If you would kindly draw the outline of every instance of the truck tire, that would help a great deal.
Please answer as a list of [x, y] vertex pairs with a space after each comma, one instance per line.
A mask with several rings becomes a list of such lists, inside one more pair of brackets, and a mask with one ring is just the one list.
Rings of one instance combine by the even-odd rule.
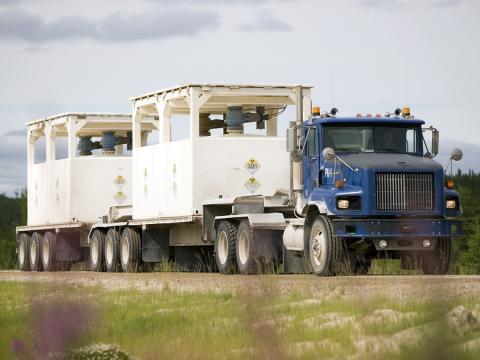
[[271, 241], [268, 239], [264, 239], [260, 242], [255, 239], [252, 229], [248, 220], [247, 219], [241, 221], [237, 231], [236, 248], [236, 256], [239, 272], [244, 275], [260, 274], [275, 271], [275, 262], [274, 255], [275, 255]]
[[422, 269], [425, 275], [444, 275], [448, 273], [450, 268], [452, 252], [452, 238], [439, 238], [437, 242], [436, 248], [429, 254], [423, 256], [422, 261]]
[[116, 272], [120, 265], [119, 261], [120, 255], [119, 245], [120, 241], [120, 235], [118, 231], [112, 228], [113, 229], [109, 229], [106, 235], [104, 243], [104, 252], [106, 271], [109, 272]]
[[236, 225], [226, 220], [222, 220], [218, 226], [216, 231], [217, 235], [215, 243], [215, 259], [218, 270], [224, 274], [228, 274], [237, 273], [238, 271], [236, 256], [236, 245], [237, 229]]
[[42, 244], [41, 257], [44, 271], [56, 271], [56, 235], [52, 232], [49, 231], [44, 233]]
[[19, 268], [22, 271], [29, 271], [30, 269], [29, 257], [29, 253], [31, 238], [29, 234], [25, 233], [21, 233], [19, 237], [18, 248], [18, 255], [17, 253]]
[[41, 258], [42, 239], [42, 235], [38, 232], [34, 232], [31, 239], [30, 246], [29, 256], [30, 266], [31, 271], [41, 271], [43, 270]]
[[100, 272], [104, 271], [105, 267], [103, 252], [104, 249], [105, 235], [101, 230], [96, 229], [93, 233], [90, 240], [89, 244], [90, 254], [90, 270], [93, 271]]
[[120, 258], [121, 266], [124, 272], [136, 272], [140, 270], [140, 252], [141, 240], [140, 235], [136, 229], [130, 228], [125, 228], [122, 234], [120, 242]]
[[317, 215], [309, 227], [310, 231], [306, 233], [307, 238], [305, 251], [310, 262], [312, 270], [317, 276], [334, 276], [342, 270], [342, 266], [346, 266], [342, 239], [334, 236], [331, 220], [326, 217], [321, 215]]

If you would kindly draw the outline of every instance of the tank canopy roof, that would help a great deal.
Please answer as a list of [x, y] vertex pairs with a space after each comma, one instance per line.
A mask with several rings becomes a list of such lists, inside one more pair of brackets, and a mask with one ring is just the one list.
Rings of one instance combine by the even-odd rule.
[[317, 124], [346, 124], [344, 123], [353, 124], [369, 124], [376, 125], [380, 124], [387, 125], [424, 125], [425, 123], [423, 120], [417, 119], [393, 118], [391, 117], [315, 117], [312, 119], [312, 123]]
[[[132, 97], [129, 99], [132, 101], [166, 93], [194, 87], [200, 88], [203, 90], [209, 90], [209, 88], [213, 88], [248, 89], [293, 89], [298, 85], [274, 84], [225, 84], [203, 83], [191, 83], [187, 84], [181, 85], [162, 89], [141, 95]], [[314, 86], [308, 85], [300, 85], [304, 88], [309, 89]]]
[[40, 123], [46, 123], [55, 120], [63, 118], [72, 117], [76, 117], [80, 119], [88, 120], [88, 118], [115, 118], [120, 119], [124, 118], [126, 121], [130, 121], [132, 115], [128, 114], [109, 113], [79, 112], [66, 112], [37, 119], [26, 123], [26, 127]]

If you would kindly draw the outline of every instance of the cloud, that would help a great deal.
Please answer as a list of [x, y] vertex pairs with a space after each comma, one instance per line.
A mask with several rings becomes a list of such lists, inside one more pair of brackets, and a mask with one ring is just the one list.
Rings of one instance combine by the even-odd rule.
[[14, 129], [16, 130], [11, 130], [5, 133], [4, 135], [8, 137], [22, 137], [27, 135], [27, 133], [25, 129]]
[[222, 5], [245, 6], [252, 6], [261, 5], [267, 3], [279, 2], [283, 2], [294, 1], [292, 0], [150, 0], [150, 2], [160, 3], [165, 4], [186, 4], [200, 6]]
[[462, 0], [431, 0], [431, 4], [434, 6], [439, 7], [456, 7], [461, 5], [467, 2], [468, 1]]
[[397, 8], [405, 5], [405, 1], [399, 0], [350, 0], [350, 4], [366, 8], [381, 8], [388, 9]]
[[12, 5], [16, 4], [15, 5], [19, 2], [21, 1], [19, 0], [0, 0], [0, 6], [7, 6]]
[[[15, 191], [19, 190], [26, 187], [26, 175], [27, 171], [26, 152], [26, 140], [20, 140], [17, 135], [7, 135], [0, 138], [0, 193], [6, 193], [10, 195], [13, 195]], [[27, 131], [23, 131], [24, 136]], [[13, 132], [17, 132], [17, 130], [13, 130]]]
[[290, 24], [276, 18], [267, 9], [262, 11], [258, 12], [256, 17], [254, 21], [250, 23], [246, 23], [238, 25], [236, 29], [243, 31], [291, 31], [293, 30]]
[[445, 138], [440, 138], [440, 154], [434, 159], [445, 167], [447, 166], [452, 149], [456, 148], [460, 148], [463, 152], [463, 158], [458, 162], [453, 162], [454, 173], [459, 167], [462, 171], [466, 172], [471, 169], [476, 172], [480, 172], [480, 164], [478, 160], [480, 157], [480, 145], [477, 144], [467, 143], [460, 140]]
[[112, 41], [129, 41], [162, 38], [174, 36], [192, 36], [203, 30], [218, 27], [220, 22], [219, 16], [216, 12], [210, 11], [203, 11], [185, 9], [181, 10], [171, 10], [160, 13], [148, 13], [139, 15], [127, 16], [118, 14], [110, 16], [105, 19], [100, 23], [98, 34], [103, 40]]
[[22, 52], [29, 53], [44, 53], [50, 51], [46, 48], [37, 46], [29, 46], [22, 49]]
[[38, 16], [29, 14], [22, 10], [14, 9], [0, 13], [0, 37], [31, 42], [40, 42], [59, 41], [72, 38], [85, 39], [93, 39], [99, 41], [123, 42], [166, 38], [174, 36], [193, 36], [204, 30], [218, 27], [220, 22], [219, 15], [215, 11], [184, 9], [177, 8], [168, 10], [132, 15], [115, 14], [96, 22], [77, 16], [65, 16], [51, 22], [47, 22]]

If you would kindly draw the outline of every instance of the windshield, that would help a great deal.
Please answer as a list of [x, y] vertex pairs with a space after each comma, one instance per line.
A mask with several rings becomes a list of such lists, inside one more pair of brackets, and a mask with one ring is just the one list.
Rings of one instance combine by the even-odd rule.
[[367, 126], [363, 125], [359, 126], [353, 125], [330, 125], [324, 127], [324, 147], [330, 147], [339, 152], [365, 152], [388, 153], [418, 153], [421, 145], [421, 140], [418, 128], [414, 126]]

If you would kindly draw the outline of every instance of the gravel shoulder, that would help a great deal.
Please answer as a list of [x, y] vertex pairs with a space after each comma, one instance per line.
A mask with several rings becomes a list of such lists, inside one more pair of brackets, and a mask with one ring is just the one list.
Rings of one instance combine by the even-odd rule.
[[232, 275], [228, 276], [210, 273], [166, 273], [162, 272], [148, 273], [112, 273], [70, 272], [40, 273], [13, 271], [0, 271], [0, 281], [11, 281], [41, 283], [47, 283], [53, 285], [98, 286], [108, 290], [123, 290], [134, 289], [142, 291], [161, 291], [166, 289], [182, 292], [232, 292], [236, 293], [262, 291], [268, 288], [282, 294], [287, 294], [297, 291], [302, 292], [307, 291], [317, 298], [332, 297], [350, 299], [367, 299], [379, 298], [403, 300], [415, 299], [429, 301], [439, 299], [480, 298], [480, 276], [379, 276], [362, 276], [322, 278], [311, 275], [283, 275], [249, 276]]

